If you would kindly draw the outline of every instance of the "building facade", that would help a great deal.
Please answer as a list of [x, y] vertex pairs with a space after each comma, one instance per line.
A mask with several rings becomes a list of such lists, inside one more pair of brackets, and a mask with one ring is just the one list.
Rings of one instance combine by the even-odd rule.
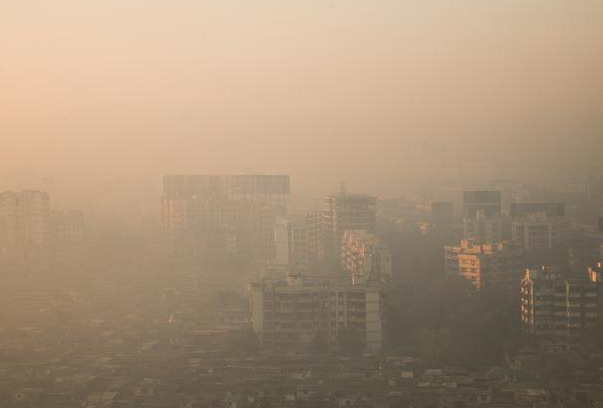
[[462, 240], [460, 245], [450, 245], [445, 247], [445, 266], [447, 274], [459, 275], [468, 280], [478, 289], [493, 287], [516, 290], [521, 279], [521, 273], [523, 269], [522, 252], [508, 242], [500, 242], [493, 244], [481, 244], [471, 240]]
[[600, 316], [599, 305], [601, 286], [601, 274], [591, 270], [588, 275], [581, 279], [564, 279], [558, 268], [550, 267], [544, 267], [540, 269], [528, 269], [521, 283], [520, 295], [521, 301], [521, 322], [524, 333], [535, 337], [554, 339], [564, 342], [570, 342], [580, 337], [588, 330], [593, 328], [598, 324]]
[[246, 260], [259, 261], [274, 261], [277, 256], [277, 248], [275, 240], [275, 232], [278, 217], [286, 215], [286, 206], [289, 195], [289, 176], [243, 175], [169, 175], [164, 177], [164, 192], [162, 202], [162, 221], [168, 245], [176, 259], [201, 259], [209, 256], [238, 257]]
[[371, 233], [364, 230], [347, 230], [342, 238], [341, 255], [342, 268], [349, 276], [352, 284], [365, 284], [369, 282], [379, 284], [387, 284], [391, 281], [392, 275], [392, 256], [388, 248]]
[[302, 216], [291, 218], [288, 224], [289, 262], [289, 269], [296, 273], [305, 274], [317, 268], [322, 257], [322, 221], [320, 212], [309, 212]]
[[501, 191], [464, 191], [463, 196], [463, 238], [469, 240], [473, 240], [480, 243], [493, 243], [503, 241], [503, 220], [501, 208]]
[[511, 230], [512, 240], [526, 251], [547, 251], [566, 243], [569, 237], [569, 224], [565, 216], [565, 207], [563, 203], [511, 203]]
[[340, 251], [342, 239], [345, 231], [352, 230], [364, 230], [370, 233], [374, 233], [376, 225], [376, 198], [365, 194], [353, 194], [343, 191], [325, 198], [325, 207], [322, 215], [323, 233], [323, 255], [327, 263], [337, 265], [340, 263]]
[[23, 272], [33, 272], [45, 269], [51, 264], [52, 240], [52, 231], [49, 194], [41, 191], [24, 190], [19, 192], [8, 192], [0, 193], [0, 267], [6, 271]]
[[337, 349], [339, 337], [342, 333], [352, 331], [357, 334], [368, 351], [379, 351], [383, 346], [382, 295], [378, 286], [354, 285], [324, 278], [310, 278], [295, 274], [288, 274], [286, 279], [265, 279], [250, 284], [249, 289], [252, 317], [252, 326], [260, 341], [263, 352], [310, 352], [320, 345], [330, 350]]
[[501, 215], [501, 191], [479, 190], [463, 191], [463, 217], [475, 217], [479, 212], [483, 212], [486, 217], [492, 217]]

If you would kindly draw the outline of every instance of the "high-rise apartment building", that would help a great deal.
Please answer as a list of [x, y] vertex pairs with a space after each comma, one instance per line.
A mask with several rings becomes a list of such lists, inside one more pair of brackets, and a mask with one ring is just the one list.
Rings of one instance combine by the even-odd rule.
[[465, 191], [463, 195], [463, 238], [474, 240], [480, 243], [493, 243], [503, 241], [503, 221], [501, 209], [501, 191], [479, 191]]
[[495, 243], [503, 240], [503, 220], [502, 216], [486, 217], [483, 211], [478, 211], [475, 217], [463, 217], [463, 239], [472, 240], [483, 243]]
[[463, 217], [475, 217], [479, 212], [483, 212], [486, 217], [493, 217], [501, 215], [501, 191], [476, 190], [463, 192]]
[[289, 259], [289, 270], [296, 273], [305, 274], [317, 268], [322, 255], [322, 221], [320, 212], [309, 212], [302, 216], [293, 217], [289, 220], [288, 227]]
[[352, 230], [364, 230], [370, 233], [374, 233], [376, 225], [376, 198], [365, 194], [353, 194], [344, 191], [328, 196], [325, 200], [325, 206], [322, 217], [323, 227], [323, 245], [324, 257], [328, 264], [338, 265], [340, 262], [340, 251], [342, 239], [345, 231]]
[[462, 240], [460, 245], [445, 246], [446, 265], [446, 274], [459, 275], [470, 281], [478, 289], [495, 287], [503, 289], [516, 290], [521, 279], [521, 274], [524, 269], [522, 258], [522, 252], [508, 242], [500, 242], [492, 244], [482, 244], [469, 240]]
[[349, 230], [344, 233], [342, 240], [341, 255], [342, 269], [349, 274], [352, 284], [364, 284], [368, 283], [381, 284], [386, 284], [391, 281], [392, 273], [392, 256], [388, 248], [371, 233], [364, 230]]
[[511, 228], [512, 240], [526, 251], [544, 251], [553, 249], [567, 242], [569, 233], [569, 224], [565, 216], [565, 207], [563, 203], [511, 203]]
[[51, 236], [50, 203], [49, 194], [45, 192], [28, 190], [18, 192], [8, 192], [0, 193], [0, 267], [5, 270], [12, 271], [32, 272], [42, 270], [50, 265], [51, 246], [52, 242]]
[[600, 317], [599, 302], [601, 287], [601, 275], [600, 271], [591, 270], [580, 279], [564, 279], [557, 267], [544, 267], [540, 269], [528, 269], [521, 283], [520, 295], [521, 299], [521, 320], [523, 331], [527, 334], [537, 337], [554, 339], [564, 342], [569, 342], [583, 335], [585, 331], [596, 326]]
[[249, 291], [252, 315], [252, 327], [260, 340], [262, 350], [272, 352], [309, 352], [321, 342], [331, 350], [336, 349], [340, 334], [353, 332], [364, 344], [367, 351], [379, 351], [383, 346], [382, 295], [378, 286], [362, 285], [353, 285], [324, 278], [310, 278], [295, 274], [289, 274], [286, 279], [264, 279], [249, 285]]
[[289, 176], [282, 175], [169, 175], [164, 177], [163, 214], [163, 223], [169, 244], [177, 258], [193, 257], [200, 258], [208, 254], [215, 256], [221, 254], [230, 256], [237, 255], [245, 259], [263, 261], [276, 259], [275, 229], [277, 217], [285, 215], [290, 186]]

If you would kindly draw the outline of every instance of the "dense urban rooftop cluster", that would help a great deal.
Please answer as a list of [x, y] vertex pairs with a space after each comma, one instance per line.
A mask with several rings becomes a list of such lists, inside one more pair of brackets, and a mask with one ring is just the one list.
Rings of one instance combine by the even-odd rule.
[[4, 279], [0, 301], [0, 407], [172, 407], [176, 408], [335, 407], [574, 407], [603, 405], [603, 217], [603, 180], [591, 179], [582, 196], [511, 182], [463, 190], [446, 200], [426, 198], [424, 193], [402, 199], [384, 199], [342, 190], [327, 196], [319, 207], [295, 214], [289, 210], [291, 184], [288, 176], [165, 176], [160, 228], [133, 233], [102, 228], [81, 211], [66, 211], [52, 206], [49, 193], [34, 190], [0, 193], [0, 270]]

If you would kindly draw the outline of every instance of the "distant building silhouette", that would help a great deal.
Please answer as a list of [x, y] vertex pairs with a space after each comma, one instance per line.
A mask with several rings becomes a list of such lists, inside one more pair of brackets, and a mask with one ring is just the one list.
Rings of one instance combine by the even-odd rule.
[[370, 233], [375, 232], [376, 222], [376, 198], [365, 194], [354, 194], [343, 191], [336, 194], [327, 196], [325, 200], [325, 205], [322, 216], [323, 232], [323, 254], [325, 261], [329, 264], [338, 266], [340, 263], [340, 251], [342, 239], [345, 231], [356, 230], [364, 230]]
[[463, 195], [463, 238], [473, 240], [479, 243], [491, 243], [503, 241], [503, 223], [501, 207], [501, 191], [483, 191], [465, 191]]
[[264, 261], [276, 259], [275, 223], [278, 216], [285, 215], [290, 189], [289, 176], [283, 175], [166, 175], [164, 179], [164, 191], [162, 203], [162, 220], [168, 243], [176, 259], [203, 259], [209, 256], [226, 258], [233, 257], [255, 261]]
[[50, 198], [47, 192], [28, 190], [17, 192], [8, 192], [0, 193], [0, 268], [8, 271], [29, 273], [40, 271], [49, 267], [51, 262], [52, 229], [51, 225]]
[[513, 241], [527, 251], [544, 251], [554, 249], [567, 242], [569, 235], [569, 224], [565, 216], [565, 205], [562, 203], [511, 203], [511, 231]]

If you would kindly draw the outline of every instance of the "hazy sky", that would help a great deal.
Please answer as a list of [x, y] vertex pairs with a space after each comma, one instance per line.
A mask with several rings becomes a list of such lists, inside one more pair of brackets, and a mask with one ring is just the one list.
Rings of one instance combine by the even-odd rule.
[[0, 173], [32, 165], [54, 178], [70, 175], [156, 177], [166, 173], [248, 171], [290, 173], [303, 184], [349, 180], [362, 174], [366, 184], [431, 166], [428, 157], [446, 157], [447, 164], [432, 171], [456, 168], [455, 160], [467, 160], [466, 152], [487, 151], [482, 160], [504, 157], [523, 163], [529, 154], [535, 154], [537, 164], [531, 167], [589, 170], [603, 150], [603, 0], [367, 0], [327, 1], [309, 0], [89, 0], [0, 0]]

